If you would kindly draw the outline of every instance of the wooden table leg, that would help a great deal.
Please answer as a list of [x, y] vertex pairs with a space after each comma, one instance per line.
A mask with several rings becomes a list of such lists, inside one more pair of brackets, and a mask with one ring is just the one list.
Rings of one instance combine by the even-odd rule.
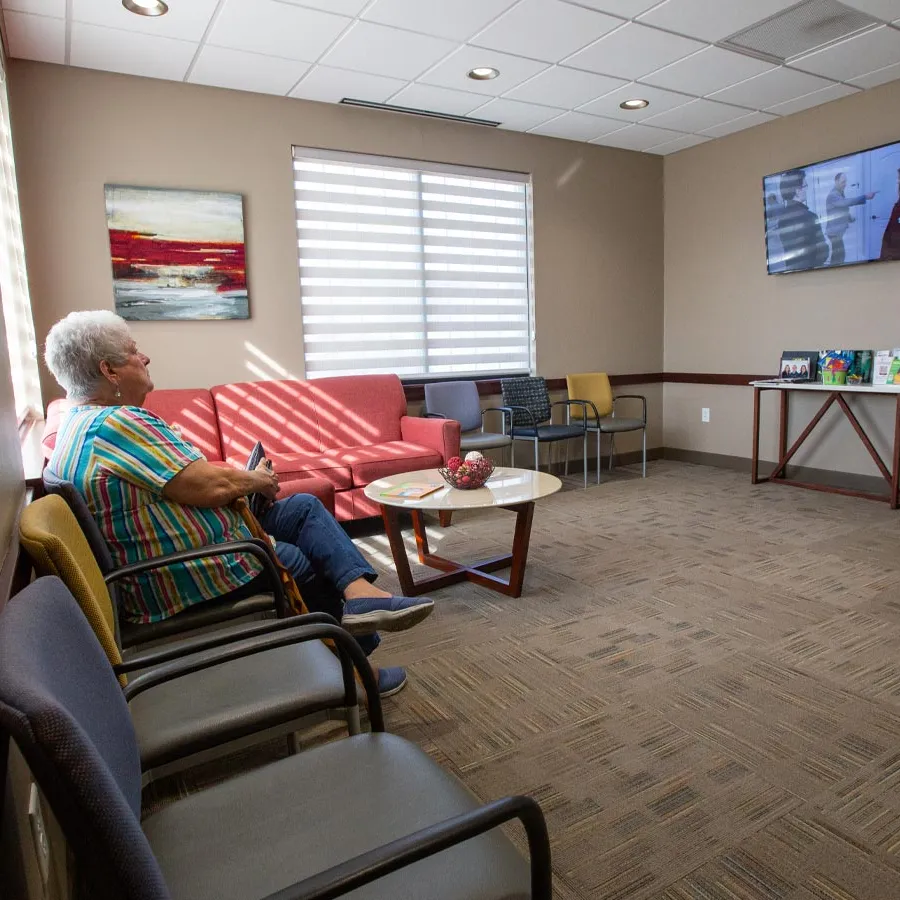
[[900, 394], [896, 399], [895, 422], [892, 468], [891, 495], [891, 509], [897, 509], [900, 505]]
[[[779, 446], [778, 444], [779, 459], [783, 459], [786, 454], [787, 450], [789, 411], [789, 392], [782, 389], [780, 401], [779, 432]], [[782, 478], [786, 474], [782, 472]]]
[[511, 566], [509, 582], [509, 595], [515, 597], [521, 596], [523, 585], [535, 504], [532, 502], [522, 504], [516, 508], [517, 514], [514, 536]]
[[753, 424], [753, 437], [751, 467], [751, 484], [758, 484], [760, 480], [758, 476], [759, 452], [760, 414], [760, 401], [761, 389], [755, 386], [754, 391]]
[[385, 530], [389, 543], [403, 594], [409, 596], [416, 596], [412, 593], [415, 587], [400, 526], [398, 508], [387, 505], [382, 505], [382, 516]]

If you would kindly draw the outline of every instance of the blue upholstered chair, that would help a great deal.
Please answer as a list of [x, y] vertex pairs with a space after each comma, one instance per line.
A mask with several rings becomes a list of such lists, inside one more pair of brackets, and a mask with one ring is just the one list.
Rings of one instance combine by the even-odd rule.
[[[581, 438], [583, 446], [584, 485], [587, 486], [587, 436], [585, 402], [578, 400], [568, 400], [551, 402], [545, 380], [541, 377], [522, 377], [501, 380], [503, 408], [508, 411], [512, 421], [511, 433], [513, 440], [526, 440], [532, 442], [534, 447], [534, 469], [539, 469], [539, 443], [567, 442], [573, 438]], [[583, 412], [578, 423], [552, 424], [552, 410], [558, 406], [569, 408], [576, 406]], [[568, 465], [568, 443], [566, 443], [566, 462]]]
[[[510, 465], [514, 465], [514, 449], [512, 439], [507, 429], [508, 413], [492, 406], [482, 410], [476, 383], [472, 381], [452, 381], [427, 384], [424, 386], [425, 398], [425, 412], [427, 416], [459, 420], [461, 428], [460, 449], [463, 452], [503, 448], [510, 447]], [[503, 433], [487, 432], [484, 428], [484, 412], [501, 411], [503, 415]]]

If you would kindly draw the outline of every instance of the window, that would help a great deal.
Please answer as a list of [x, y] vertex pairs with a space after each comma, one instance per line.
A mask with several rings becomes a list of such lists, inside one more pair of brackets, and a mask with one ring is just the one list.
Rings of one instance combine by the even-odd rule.
[[31, 414], [41, 416], [42, 408], [36, 353], [36, 348], [25, 264], [24, 248], [16, 182], [5, 71], [0, 67], [0, 297], [3, 309], [17, 415], [20, 422]]
[[293, 148], [305, 365], [307, 378], [347, 374], [393, 372], [406, 379], [522, 374], [531, 372], [533, 352], [529, 227], [530, 195], [529, 176], [300, 148]]

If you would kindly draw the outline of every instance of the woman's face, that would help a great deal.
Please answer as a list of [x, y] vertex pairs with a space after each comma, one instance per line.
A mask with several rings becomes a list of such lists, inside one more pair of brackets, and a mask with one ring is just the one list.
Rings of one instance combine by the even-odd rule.
[[110, 366], [111, 372], [117, 377], [116, 386], [121, 394], [121, 402], [125, 405], [141, 405], [149, 392], [153, 390], [154, 386], [148, 370], [150, 358], [138, 350], [136, 343], [132, 341], [130, 346], [127, 360], [124, 364], [117, 366]]

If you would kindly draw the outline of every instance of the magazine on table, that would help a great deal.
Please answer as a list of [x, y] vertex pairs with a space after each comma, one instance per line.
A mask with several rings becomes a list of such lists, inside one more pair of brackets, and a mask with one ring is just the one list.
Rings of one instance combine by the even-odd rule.
[[407, 482], [394, 486], [385, 491], [381, 492], [381, 496], [390, 498], [411, 499], [420, 499], [433, 493], [445, 486], [443, 482]]

